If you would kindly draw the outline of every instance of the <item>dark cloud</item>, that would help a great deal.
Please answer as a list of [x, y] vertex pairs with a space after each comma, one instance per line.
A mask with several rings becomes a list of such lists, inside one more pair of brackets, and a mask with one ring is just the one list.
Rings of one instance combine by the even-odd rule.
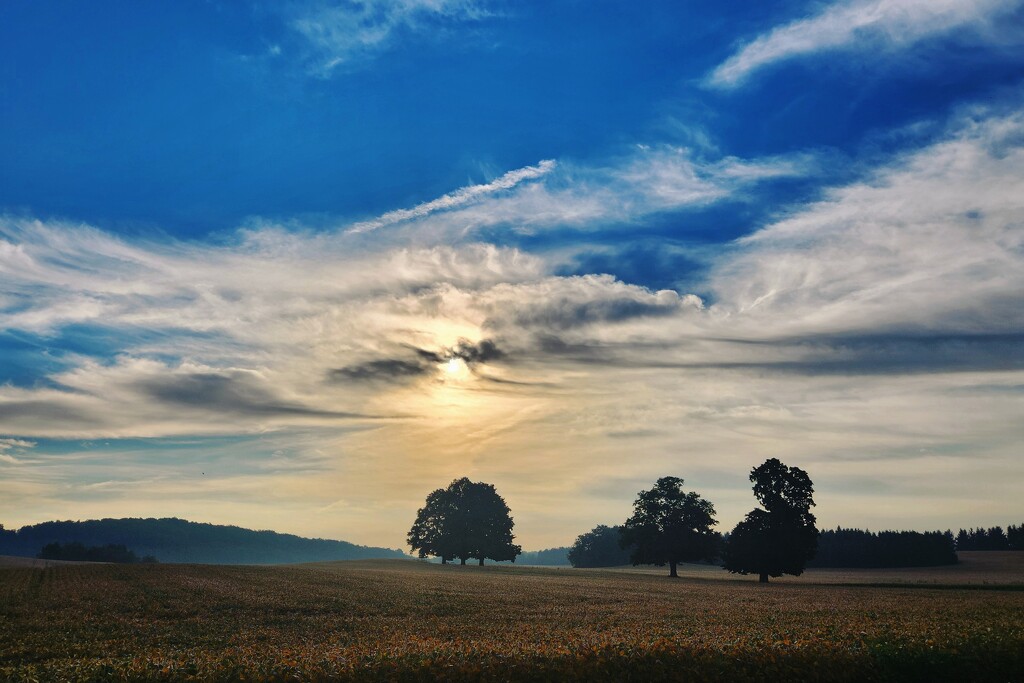
[[[818, 337], [809, 339], [757, 342], [756, 346], [775, 348], [789, 356], [796, 354], [803, 357], [795, 360], [705, 364], [710, 367], [749, 367], [788, 373], [854, 375], [897, 374], [919, 374], [949, 372], [1006, 371], [1024, 369], [1024, 334], [887, 334]], [[733, 341], [742, 345], [750, 342]]]
[[[655, 344], [631, 343], [594, 345], [570, 343], [556, 335], [539, 335], [533, 338], [538, 352], [573, 362], [592, 365], [613, 365], [617, 367], [711, 370], [743, 370], [804, 375], [863, 375], [926, 374], [954, 372], [1012, 371], [1024, 369], [1024, 334], [967, 335], [962, 334], [914, 335], [883, 335], [821, 336], [808, 339], [753, 340], [713, 338], [704, 340], [718, 343], [723, 360], [675, 361], [671, 359], [672, 347]], [[663, 354], [650, 354], [660, 346]]]
[[0, 402], [0, 419], [9, 419], [30, 420], [35, 419], [82, 423], [90, 422], [91, 418], [74, 409], [60, 403], [40, 400], [29, 400], [27, 401], [18, 401]]
[[339, 418], [367, 416], [353, 413], [315, 409], [301, 404], [281, 400], [261, 381], [247, 373], [218, 374], [214, 373], [195, 373], [183, 375], [172, 375], [157, 379], [147, 379], [136, 383], [134, 387], [149, 398], [165, 404], [198, 409], [253, 416], [269, 416], [282, 415]]
[[447, 360], [444, 355], [434, 352], [414, 347], [411, 347], [417, 356], [424, 361], [431, 363], [441, 363]]
[[351, 381], [364, 382], [381, 381], [388, 382], [403, 381], [436, 372], [437, 365], [457, 358], [462, 360], [471, 367], [478, 364], [484, 364], [504, 358], [505, 354], [492, 340], [486, 339], [475, 344], [465, 339], [460, 339], [456, 345], [438, 352], [410, 346], [411, 358], [391, 358], [374, 360], [330, 370], [328, 374], [328, 381]]
[[429, 364], [421, 361], [413, 361], [397, 359], [382, 359], [331, 370], [328, 375], [331, 380], [352, 380], [356, 381], [393, 380], [419, 376], [427, 373], [430, 369]]
[[464, 360], [467, 364], [482, 363], [486, 363], [503, 358], [505, 354], [497, 346], [492, 340], [486, 339], [481, 341], [477, 344], [473, 344], [467, 340], [462, 339], [453, 347], [447, 350], [447, 359], [458, 358]]
[[522, 327], [539, 327], [547, 329], [565, 330], [602, 322], [620, 322], [631, 319], [649, 317], [666, 317], [678, 312], [680, 305], [678, 300], [664, 303], [643, 301], [626, 297], [581, 302], [568, 300], [550, 302], [545, 305], [518, 312], [513, 318], [515, 324]]

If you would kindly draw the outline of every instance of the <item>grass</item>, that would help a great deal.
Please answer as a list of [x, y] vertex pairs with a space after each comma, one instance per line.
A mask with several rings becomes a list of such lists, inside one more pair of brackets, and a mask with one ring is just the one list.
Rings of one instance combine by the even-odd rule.
[[180, 565], [75, 565], [0, 569], [0, 680], [564, 680], [833, 681], [916, 680], [1001, 681], [1024, 680], [1024, 593], [988, 589], [981, 583], [938, 590], [918, 585], [879, 586], [848, 581], [849, 571], [759, 585], [751, 579], [671, 578], [644, 572], [497, 567], [462, 567], [398, 561], [379, 561], [267, 567]]

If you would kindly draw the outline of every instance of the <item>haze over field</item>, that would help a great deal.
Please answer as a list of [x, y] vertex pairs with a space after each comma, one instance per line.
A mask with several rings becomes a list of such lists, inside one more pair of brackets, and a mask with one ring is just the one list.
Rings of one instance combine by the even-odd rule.
[[0, 522], [12, 528], [51, 519], [176, 517], [399, 547], [427, 493], [461, 476], [494, 484], [514, 515], [516, 541], [528, 550], [565, 545], [598, 523], [621, 524], [639, 491], [665, 475], [679, 476], [718, 508], [719, 530], [728, 531], [752, 505], [748, 472], [776, 456], [813, 477], [819, 527], [944, 529], [1018, 521], [1024, 464], [1024, 7], [1020, 0], [855, 0], [772, 3], [544, 3], [491, 0], [381, 0], [340, 4], [313, 1], [76, 6], [4, 2], [0, 19]]

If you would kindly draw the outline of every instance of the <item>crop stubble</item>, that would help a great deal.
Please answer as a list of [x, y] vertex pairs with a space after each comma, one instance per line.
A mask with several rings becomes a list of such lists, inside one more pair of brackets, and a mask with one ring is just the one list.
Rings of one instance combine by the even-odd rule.
[[264, 567], [181, 565], [78, 565], [0, 570], [0, 678], [15, 680], [187, 679], [516, 680], [612, 679], [617, 680], [1024, 680], [1024, 592], [1011, 590], [840, 585], [681, 579], [645, 574], [524, 568], [439, 566], [395, 561]]

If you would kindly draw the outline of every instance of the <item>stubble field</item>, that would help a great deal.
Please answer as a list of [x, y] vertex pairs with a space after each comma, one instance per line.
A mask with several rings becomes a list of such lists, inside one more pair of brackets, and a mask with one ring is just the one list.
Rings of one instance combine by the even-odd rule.
[[0, 679], [9, 680], [636, 680], [757, 681], [761, 680], [850, 681], [895, 680], [1024, 681], [1024, 591], [1017, 557], [971, 569], [971, 561], [957, 568], [891, 573], [821, 571], [767, 586], [698, 568], [678, 580], [647, 572], [430, 565], [403, 561], [351, 562], [275, 567], [176, 565], [66, 565], [0, 568]]

